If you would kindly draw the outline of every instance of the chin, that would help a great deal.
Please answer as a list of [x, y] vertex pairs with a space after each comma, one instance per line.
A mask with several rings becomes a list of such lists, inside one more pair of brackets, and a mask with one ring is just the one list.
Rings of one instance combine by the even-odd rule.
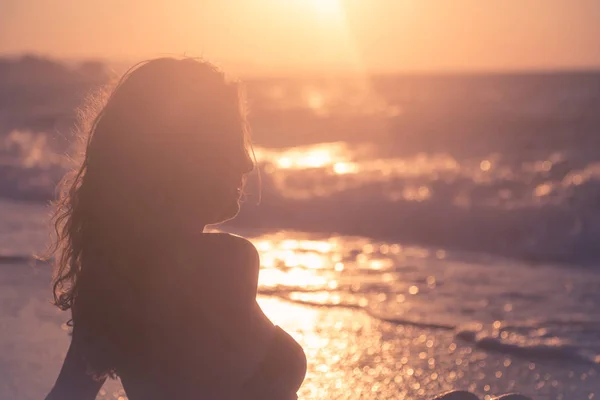
[[213, 224], [217, 224], [225, 222], [235, 218], [238, 214], [240, 210], [240, 208], [239, 199], [237, 199], [233, 202], [226, 208], [221, 212], [219, 216]]

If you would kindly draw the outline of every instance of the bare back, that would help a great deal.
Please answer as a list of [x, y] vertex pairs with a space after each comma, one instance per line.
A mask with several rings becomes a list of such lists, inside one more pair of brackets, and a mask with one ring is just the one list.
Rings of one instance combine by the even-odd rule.
[[192, 254], [183, 254], [174, 261], [172, 268], [161, 268], [169, 273], [164, 277], [157, 277], [155, 289], [157, 302], [147, 310], [146, 318], [148, 329], [145, 335], [145, 344], [143, 353], [132, 355], [131, 364], [122, 367], [120, 374], [124, 386], [131, 399], [167, 396], [174, 398], [190, 398], [202, 395], [216, 395], [220, 398], [237, 397], [236, 392], [251, 375], [263, 358], [275, 328], [256, 303], [259, 264], [258, 255], [252, 244], [240, 237], [224, 234], [203, 234]]
[[[144, 326], [143, 332], [123, 358], [129, 360], [123, 365], [117, 365], [117, 371], [130, 400], [175, 398], [182, 399], [212, 398], [227, 399], [240, 398], [240, 390], [263, 360], [274, 335], [275, 327], [264, 314], [256, 302], [259, 262], [256, 248], [243, 238], [224, 234], [203, 234], [192, 252], [182, 252], [169, 266], [155, 269], [166, 273], [144, 280], [151, 283], [147, 287], [145, 307], [134, 318]], [[87, 373], [81, 350], [72, 343], [56, 383], [46, 399], [94, 399], [104, 381], [94, 381]]]

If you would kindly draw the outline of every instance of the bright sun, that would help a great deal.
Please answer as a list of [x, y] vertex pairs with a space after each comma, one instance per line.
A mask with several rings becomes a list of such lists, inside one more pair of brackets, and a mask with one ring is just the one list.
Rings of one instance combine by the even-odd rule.
[[313, 6], [318, 13], [324, 16], [330, 16], [339, 15], [340, 11], [340, 0], [312, 0]]

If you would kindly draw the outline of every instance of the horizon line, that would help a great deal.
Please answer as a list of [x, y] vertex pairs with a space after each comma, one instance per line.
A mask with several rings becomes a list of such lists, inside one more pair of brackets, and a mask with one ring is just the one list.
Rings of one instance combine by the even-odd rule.
[[[297, 67], [292, 65], [283, 65], [267, 66], [245, 61], [220, 59], [207, 57], [207, 60], [216, 64], [227, 72], [242, 76], [260, 77], [316, 75], [340, 75], [348, 76], [367, 75], [374, 76], [397, 75], [527, 75], [582, 73], [600, 73], [600, 65], [525, 66], [504, 68], [498, 67], [448, 67], [396, 68], [366, 67], [360, 70], [351, 67], [347, 68], [340, 66], [330, 66], [320, 67], [317, 62], [315, 65]], [[0, 59], [19, 58], [25, 56], [33, 56], [66, 63], [81, 63], [89, 61], [101, 62], [110, 67], [119, 67], [126, 68], [140, 61], [158, 57], [173, 56], [179, 56], [175, 53], [169, 54], [164, 53], [151, 56], [112, 57], [108, 56], [63, 56], [30, 51], [0, 53]]]

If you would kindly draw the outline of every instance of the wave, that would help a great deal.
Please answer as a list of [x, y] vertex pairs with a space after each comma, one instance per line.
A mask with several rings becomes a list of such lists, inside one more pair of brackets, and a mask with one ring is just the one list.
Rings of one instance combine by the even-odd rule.
[[[516, 166], [497, 160], [460, 162], [448, 155], [425, 155], [409, 158], [377, 158], [375, 154], [364, 160], [351, 159], [362, 149], [354, 151], [346, 144], [337, 143], [314, 149], [296, 149], [296, 158], [285, 149], [262, 156], [262, 201], [258, 207], [252, 201], [252, 181], [250, 185], [250, 200], [245, 204], [239, 217], [229, 224], [236, 227], [279, 230], [283, 229], [365, 236], [407, 243], [494, 254], [531, 260], [586, 264], [591, 265], [600, 261], [600, 248], [596, 244], [600, 231], [600, 212], [596, 204], [600, 190], [600, 164], [590, 162], [581, 168], [556, 156], [553, 160], [537, 161]], [[54, 198], [55, 186], [67, 167], [63, 159], [49, 151], [43, 133], [15, 132], [6, 137], [3, 162], [0, 148], [0, 196], [17, 200], [48, 201]], [[336, 160], [336, 151], [346, 155]], [[290, 168], [276, 168], [282, 163]]]
[[[580, 165], [582, 160], [567, 160], [556, 154], [537, 161], [512, 163], [496, 155], [482, 160], [458, 160], [448, 154], [425, 154], [403, 158], [383, 158], [370, 145], [354, 146], [344, 143], [334, 143], [295, 149], [266, 150], [257, 148], [262, 172], [261, 204], [257, 207], [252, 200], [258, 189], [250, 182], [250, 196], [241, 213], [230, 225], [240, 228], [281, 229], [366, 236], [407, 243], [494, 254], [536, 261], [547, 261], [593, 265], [600, 261], [600, 248], [596, 244], [600, 231], [600, 213], [597, 203], [600, 192], [600, 164], [592, 161]], [[55, 186], [68, 167], [64, 159], [49, 149], [48, 140], [43, 133], [14, 131], [5, 138], [4, 147], [0, 147], [0, 196], [17, 200], [46, 202], [54, 198]]]
[[[443, 331], [484, 351], [492, 351], [534, 360], [551, 360], [600, 364], [600, 344], [597, 339], [600, 326], [597, 314], [599, 276], [593, 271], [583, 269], [575, 270], [550, 266], [529, 266], [496, 258], [467, 259], [451, 251], [405, 246], [364, 237], [333, 237], [323, 234], [281, 232], [276, 234], [247, 235], [260, 253], [261, 265], [258, 290], [261, 295], [273, 296], [308, 306], [349, 308], [364, 312], [384, 323]], [[39, 261], [24, 252], [20, 254], [0, 254], [0, 266], [26, 266]], [[33, 236], [13, 231], [7, 233], [6, 238], [16, 235], [27, 241]], [[19, 214], [19, 204], [12, 211]], [[32, 209], [28, 206], [20, 212]]]
[[[333, 307], [356, 308], [383, 322], [412, 327], [453, 332], [456, 339], [466, 342], [483, 351], [496, 352], [534, 361], [563, 361], [594, 365], [600, 365], [600, 355], [586, 347], [573, 344], [564, 339], [549, 335], [539, 335], [538, 332], [546, 332], [544, 326], [557, 325], [557, 321], [547, 320], [530, 321], [520, 324], [501, 324], [497, 321], [487, 326], [479, 321], [460, 325], [399, 317], [379, 312], [374, 308], [343, 296], [337, 296], [329, 292], [310, 296], [303, 292], [285, 289], [263, 289], [258, 292], [263, 295], [275, 296], [285, 300], [313, 307]], [[596, 321], [560, 321], [564, 324], [588, 325], [596, 332], [599, 327]], [[524, 327], [530, 334], [521, 334]]]
[[596, 365], [600, 365], [600, 354], [593, 353], [584, 347], [579, 346], [568, 343], [561, 343], [561, 340], [555, 337], [543, 338], [533, 337], [527, 337], [515, 335], [502, 335], [502, 332], [507, 332], [507, 330], [500, 332], [489, 333], [483, 329], [481, 324], [472, 324], [472, 326], [480, 326], [480, 328], [456, 328], [455, 333], [457, 338], [473, 344], [477, 348], [487, 351], [499, 352], [505, 354], [532, 360], [541, 360], [570, 361], [580, 363]]
[[[553, 74], [549, 75], [424, 77], [395, 76], [374, 78], [367, 87], [347, 81], [263, 80], [249, 82], [249, 94], [254, 104], [251, 116], [256, 142], [263, 144], [255, 149], [262, 175], [262, 204], [257, 208], [249, 201], [233, 224], [238, 227], [361, 235], [407, 243], [494, 254], [531, 260], [596, 265], [600, 260], [600, 247], [596, 245], [600, 232], [600, 164], [598, 160], [600, 119], [594, 111], [600, 104], [596, 89], [600, 74]], [[65, 128], [74, 118], [73, 110], [93, 84], [94, 79], [78, 80], [78, 87], [66, 87], [61, 93], [55, 86], [21, 83], [11, 95], [0, 95], [0, 106], [10, 118], [0, 120], [0, 198], [45, 202], [55, 197], [55, 186], [69, 165], [63, 156], [72, 139]]]
[[[263, 166], [261, 207], [256, 207], [250, 202], [245, 206], [239, 219], [233, 222], [236, 226], [338, 233], [350, 235], [362, 235], [408, 243], [487, 253], [540, 261], [592, 264], [600, 260], [600, 248], [595, 244], [600, 232], [600, 213], [596, 205], [600, 184], [600, 167], [592, 161], [580, 167], [578, 162], [563, 160], [559, 154], [542, 160], [512, 164], [497, 156], [478, 161], [459, 161], [446, 154], [423, 155], [406, 158], [373, 158], [366, 160], [355, 160], [351, 150], [346, 158], [335, 159], [335, 153], [346, 145], [335, 144], [329, 153], [321, 149], [299, 149], [300, 156], [295, 159], [284, 151]], [[277, 163], [290, 167], [277, 170]], [[317, 165], [306, 169], [305, 164], [311, 162]]]

